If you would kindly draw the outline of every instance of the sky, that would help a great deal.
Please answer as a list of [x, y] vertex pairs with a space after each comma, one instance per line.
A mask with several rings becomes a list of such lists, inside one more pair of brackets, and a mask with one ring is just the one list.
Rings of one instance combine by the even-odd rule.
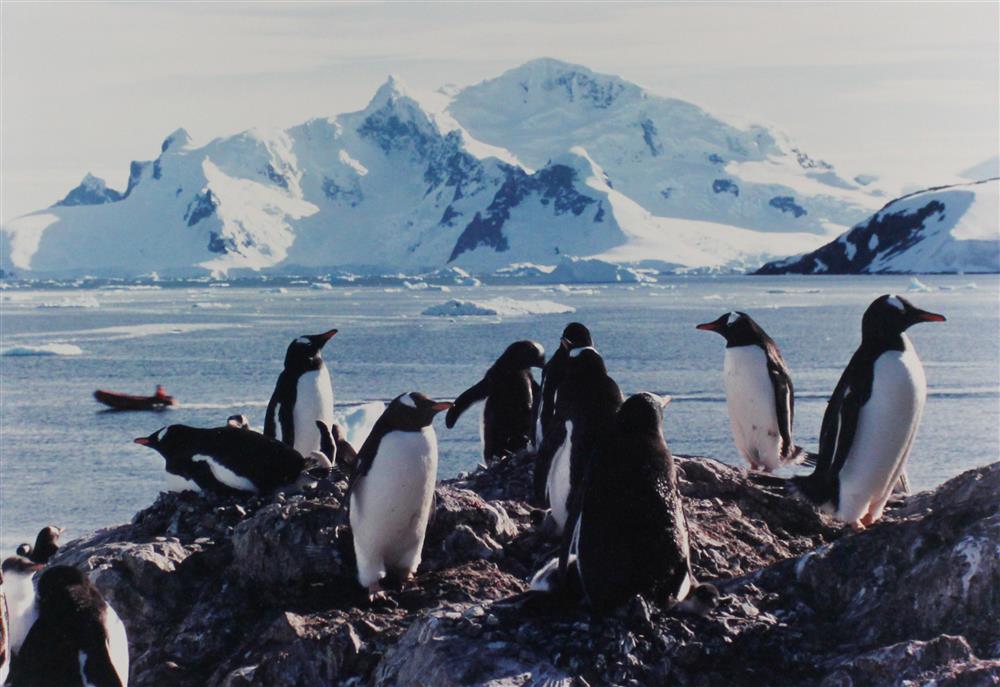
[[1000, 145], [1000, 3], [848, 3], [551, 3], [236, 3], [98, 2], [50, 3], [0, 2], [0, 219], [5, 220], [51, 205], [91, 172], [123, 190], [130, 160], [154, 159], [164, 136], [183, 125], [198, 144], [256, 126], [287, 127], [308, 119], [361, 109], [391, 73], [415, 91], [476, 83], [537, 57], [554, 57], [625, 78], [658, 95], [685, 98], [728, 122], [769, 124], [788, 134], [805, 150], [836, 165], [844, 175], [878, 174], [889, 191], [953, 183], [959, 172], [996, 156]]

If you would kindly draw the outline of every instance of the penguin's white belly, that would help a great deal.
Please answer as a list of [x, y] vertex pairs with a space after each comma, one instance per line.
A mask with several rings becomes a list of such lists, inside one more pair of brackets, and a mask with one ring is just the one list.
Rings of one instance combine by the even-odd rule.
[[194, 454], [191, 461], [200, 462], [204, 462], [208, 464], [214, 478], [231, 489], [253, 493], [257, 493], [258, 490], [255, 484], [247, 478], [239, 475], [215, 460], [210, 456], [199, 454]]
[[315, 422], [319, 420], [330, 426], [333, 422], [334, 396], [330, 377], [325, 365], [316, 370], [304, 373], [298, 378], [295, 404], [293, 410], [294, 436], [294, 448], [306, 458], [312, 451], [320, 450], [321, 437]]
[[9, 648], [12, 655], [17, 654], [31, 627], [37, 618], [37, 609], [35, 605], [35, 592], [31, 575], [11, 572], [4, 577], [4, 591], [8, 610]]
[[361, 583], [366, 586], [383, 576], [389, 567], [412, 572], [418, 567], [433, 498], [438, 456], [436, 435], [432, 427], [425, 427], [419, 432], [392, 431], [382, 438], [370, 471], [355, 487], [351, 497], [350, 518]]
[[758, 345], [726, 348], [724, 366], [724, 377], [728, 409], [733, 437], [738, 450], [754, 467], [763, 467], [770, 471], [780, 467], [782, 442], [776, 410], [774, 389], [767, 368], [766, 354]]
[[123, 687], [127, 687], [128, 681], [130, 660], [126, 630], [123, 623], [112, 607], [108, 604], [104, 624], [107, 635], [109, 657]]
[[165, 486], [168, 491], [177, 492], [189, 491], [198, 492], [202, 491], [198, 484], [194, 481], [166, 471]]
[[904, 351], [887, 351], [874, 362], [872, 391], [869, 399], [861, 409], [854, 440], [839, 475], [840, 494], [837, 517], [847, 522], [855, 522], [871, 511], [877, 520], [904, 465], [921, 418], [926, 396], [926, 380], [922, 365], [910, 343], [904, 335]]
[[547, 478], [547, 492], [552, 516], [561, 532], [564, 528], [568, 519], [568, 501], [570, 489], [572, 441], [573, 425], [572, 421], [566, 421], [566, 435], [564, 441], [554, 454]]

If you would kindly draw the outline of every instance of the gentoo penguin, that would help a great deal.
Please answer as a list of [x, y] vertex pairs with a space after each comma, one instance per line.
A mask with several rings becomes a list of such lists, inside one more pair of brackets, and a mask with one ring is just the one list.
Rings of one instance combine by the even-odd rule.
[[4, 560], [0, 567], [3, 577], [4, 596], [7, 610], [8, 646], [11, 657], [16, 656], [37, 615], [35, 604], [35, 575], [44, 568], [43, 564], [33, 562], [19, 556], [13, 556]]
[[581, 323], [574, 322], [567, 325], [563, 331], [560, 343], [552, 357], [543, 366], [541, 376], [540, 393], [535, 409], [534, 426], [535, 430], [534, 441], [536, 448], [541, 445], [545, 427], [554, 413], [554, 401], [556, 392], [565, 375], [570, 350], [578, 348], [590, 347], [594, 345], [590, 331]]
[[524, 449], [531, 442], [532, 432], [533, 404], [540, 388], [531, 375], [531, 367], [541, 367], [545, 364], [544, 349], [536, 342], [525, 340], [512, 343], [488, 370], [482, 380], [460, 394], [446, 414], [446, 427], [452, 428], [460, 416], [473, 404], [485, 399], [481, 424], [481, 436], [483, 447], [483, 458], [486, 465]]
[[783, 465], [802, 461], [806, 456], [804, 451], [795, 446], [793, 438], [794, 392], [790, 374], [777, 345], [750, 316], [742, 312], [729, 312], [711, 322], [697, 325], [697, 329], [717, 332], [726, 339], [724, 363], [724, 379], [731, 429], [737, 448], [753, 469], [771, 472]]
[[[642, 392], [627, 399], [618, 411], [613, 428], [590, 464], [580, 510], [570, 544], [569, 555], [574, 557], [584, 596], [598, 613], [609, 613], [636, 593], [647, 595], [662, 605], [670, 606], [685, 601], [697, 585], [691, 571], [687, 525], [679, 493], [675, 465], [662, 431], [663, 409], [671, 399]], [[698, 594], [693, 597], [700, 600], [705, 594]]]
[[280, 374], [266, 411], [264, 434], [295, 448], [302, 456], [307, 456], [313, 451], [320, 450], [320, 437], [315, 423], [318, 419], [328, 425], [333, 422], [334, 398], [330, 376], [321, 355], [322, 347], [338, 332], [336, 328], [320, 334], [302, 336], [292, 341], [286, 352], [283, 370]]
[[232, 415], [227, 418], [227, 426], [243, 429], [252, 429], [249, 420], [245, 414], [237, 414], [236, 415]]
[[599, 444], [613, 428], [615, 415], [623, 399], [619, 386], [607, 373], [603, 359], [593, 346], [570, 350], [565, 376], [559, 387], [555, 400], [554, 414], [546, 430], [537, 460], [549, 465], [546, 483], [546, 494], [557, 532], [563, 532], [579, 493], [582, 477]]
[[437, 438], [431, 422], [436, 414], [451, 407], [450, 403], [433, 401], [421, 393], [411, 392], [396, 397], [380, 417], [360, 450], [345, 500], [349, 505], [349, 515], [358, 569], [358, 580], [373, 599], [380, 591], [380, 581], [389, 572], [406, 583], [420, 565], [422, 549], [433, 501], [438, 459]]
[[838, 519], [860, 530], [879, 519], [894, 486], [900, 478], [920, 421], [926, 397], [926, 380], [923, 367], [904, 330], [918, 322], [944, 322], [945, 316], [918, 309], [901, 296], [886, 294], [874, 300], [864, 314], [862, 322], [862, 341], [841, 377], [828, 403], [821, 426], [817, 464], [811, 476], [792, 478], [797, 491]]
[[330, 468], [332, 464], [318, 451], [305, 458], [295, 450], [280, 442], [253, 431], [231, 426], [207, 429], [175, 424], [160, 429], [145, 437], [135, 438], [135, 443], [152, 448], [161, 454], [166, 462], [167, 486], [170, 491], [205, 491], [224, 494], [239, 492], [265, 492], [296, 482], [306, 470]]
[[59, 547], [58, 540], [64, 529], [53, 526], [48, 526], [40, 530], [36, 538], [34, 546], [27, 543], [20, 544], [15, 553], [35, 563], [47, 563], [50, 558], [55, 554]]
[[36, 616], [12, 664], [9, 680], [10, 687], [125, 687], [128, 682], [129, 658], [127, 637], [124, 625], [93, 584], [76, 568], [61, 565], [46, 569], [37, 579], [37, 591], [34, 605]]
[[0, 685], [3, 685], [6, 681], [10, 665], [10, 661], [9, 628], [6, 596], [3, 584], [3, 577], [2, 570], [0, 570]]

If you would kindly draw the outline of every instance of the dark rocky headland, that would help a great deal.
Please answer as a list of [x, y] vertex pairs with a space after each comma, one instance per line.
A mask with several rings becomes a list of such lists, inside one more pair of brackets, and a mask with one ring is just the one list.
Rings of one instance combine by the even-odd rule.
[[538, 534], [539, 512], [529, 507], [530, 458], [518, 457], [467, 477], [441, 482], [417, 583], [369, 606], [354, 578], [350, 532], [339, 506], [347, 481], [327, 480], [303, 494], [216, 500], [193, 494], [164, 494], [127, 524], [68, 543], [52, 561], [84, 568], [125, 622], [131, 643], [131, 686], [434, 685], [819, 685], [826, 687], [873, 685], [997, 685], [1000, 673], [1000, 462], [967, 472], [933, 490], [896, 501], [881, 523], [856, 534], [787, 496], [780, 480], [754, 477], [710, 459], [678, 458], [696, 575], [722, 591], [720, 606], [705, 617], [679, 615], [636, 596], [613, 617], [598, 618], [583, 610], [557, 613], [503, 601], [525, 589], [531, 573], [554, 554], [557, 543]]

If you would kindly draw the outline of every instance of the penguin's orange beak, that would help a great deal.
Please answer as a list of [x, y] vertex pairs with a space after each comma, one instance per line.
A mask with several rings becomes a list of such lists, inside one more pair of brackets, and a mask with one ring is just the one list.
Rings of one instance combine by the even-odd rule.
[[439, 402], [434, 404], [431, 408], [436, 413], [447, 410], [452, 407], [453, 404], [450, 402]]
[[145, 446], [149, 446], [151, 444], [151, 440], [147, 437], [140, 437], [134, 439], [134, 443]]
[[699, 324], [695, 328], [699, 330], [710, 331], [716, 331], [720, 328], [720, 324], [716, 321], [711, 322]]

